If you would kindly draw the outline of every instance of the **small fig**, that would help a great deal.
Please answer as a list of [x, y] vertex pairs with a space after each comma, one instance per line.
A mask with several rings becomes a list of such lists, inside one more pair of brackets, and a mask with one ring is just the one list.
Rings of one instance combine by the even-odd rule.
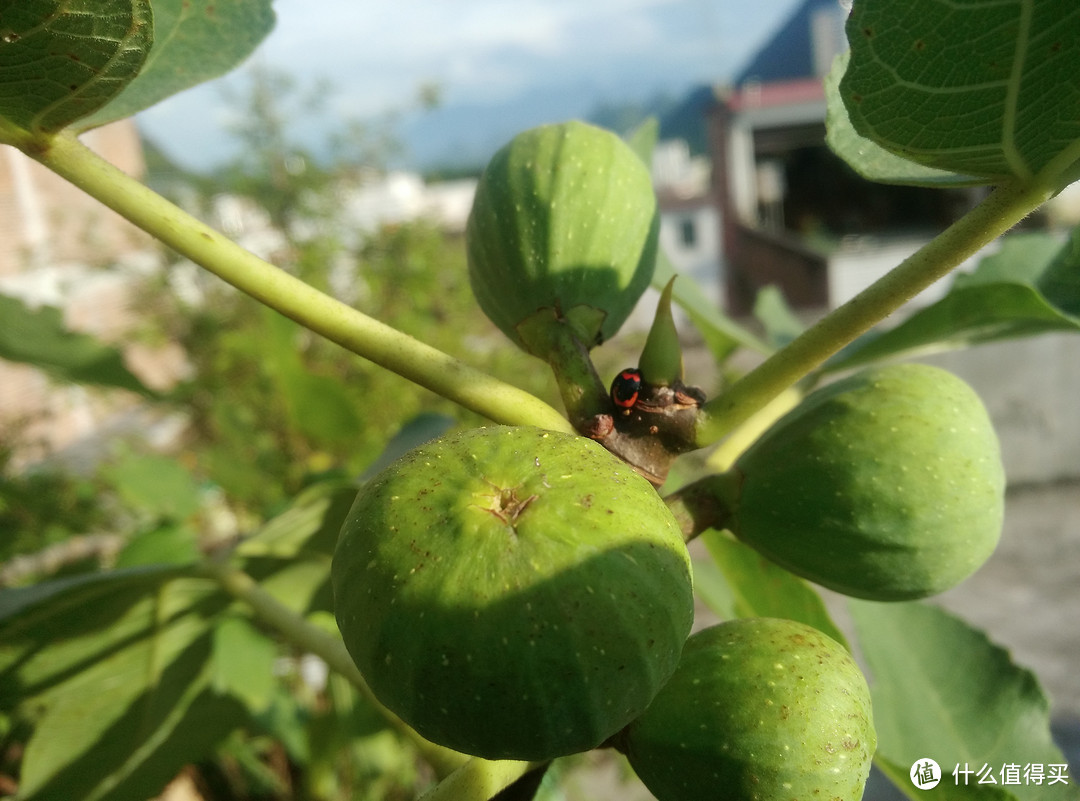
[[621, 734], [618, 743], [641, 780], [660, 801], [749, 801], [787, 801], [818, 798], [833, 801], [857, 801], [861, 798], [876, 746], [869, 689], [857, 665], [842, 646], [816, 629], [795, 621], [767, 618], [733, 620], [699, 631], [687, 641], [677, 670], [646, 711]]
[[658, 213], [649, 170], [629, 145], [612, 132], [573, 120], [563, 124], [542, 126], [521, 133], [494, 155], [480, 179], [466, 231], [470, 283], [481, 308], [504, 333], [524, 349], [544, 359], [547, 337], [542, 330], [524, 334], [519, 325], [539, 312], [550, 324], [569, 323], [580, 341], [589, 348], [611, 337], [625, 321], [651, 280], [657, 251]]
[[770, 559], [807, 579], [845, 594], [880, 601], [912, 599], [935, 594], [956, 585], [982, 565], [996, 547], [1002, 527], [1005, 480], [998, 441], [986, 411], [976, 393], [959, 378], [939, 368], [917, 364], [902, 364], [861, 372], [812, 393], [773, 426], [738, 459], [730, 475], [731, 532]]
[[336, 619], [349, 652], [378, 699], [429, 740], [459, 751], [491, 759], [543, 760], [596, 747], [641, 713], [674, 670], [692, 622], [693, 604], [689, 559], [676, 522], [649, 482], [588, 438], [525, 427], [489, 427], [448, 436], [412, 450], [362, 488], [344, 524], [332, 565]]

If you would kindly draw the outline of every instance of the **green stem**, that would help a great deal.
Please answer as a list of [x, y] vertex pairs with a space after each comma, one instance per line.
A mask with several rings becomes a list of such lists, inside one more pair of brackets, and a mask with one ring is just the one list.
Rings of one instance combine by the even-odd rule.
[[317, 655], [334, 671], [346, 678], [374, 708], [382, 714], [393, 728], [413, 743], [439, 776], [446, 776], [459, 768], [469, 757], [427, 741], [377, 700], [353, 662], [342, 641], [308, 622], [279, 602], [246, 573], [229, 565], [208, 561], [199, 567], [202, 573], [215, 581], [230, 595], [248, 605], [259, 620], [300, 650]]
[[286, 607], [258, 585], [254, 579], [239, 569], [216, 562], [208, 562], [201, 566], [201, 572], [216, 581], [230, 595], [248, 605], [259, 620], [297, 648], [323, 658], [330, 669], [340, 674], [356, 687], [363, 697], [383, 715], [393, 728], [412, 742], [437, 775], [444, 778], [423, 796], [424, 801], [486, 801], [539, 764], [516, 761], [491, 761], [467, 756], [427, 741], [377, 700], [353, 662], [341, 640], [314, 626]]
[[777, 395], [804, 377], [843, 347], [887, 317], [920, 292], [1008, 230], [1048, 199], [1054, 192], [1045, 182], [1012, 182], [998, 187], [970, 212], [936, 237], [878, 281], [829, 314], [732, 385], [728, 391], [706, 403], [698, 420], [697, 441], [701, 447], [718, 440]]
[[587, 348], [575, 334], [572, 326], [556, 318], [550, 310], [543, 309], [525, 319], [518, 327], [522, 337], [552, 368], [568, 418], [577, 431], [584, 432], [588, 425], [595, 416], [607, 410], [607, 391], [596, 371]]
[[498, 423], [528, 425], [569, 432], [573, 429], [562, 414], [533, 395], [501, 381], [360, 312], [336, 300], [274, 266], [262, 260], [183, 211], [87, 149], [72, 135], [66, 133], [44, 139], [28, 137], [14, 143], [31, 156], [162, 242], [260, 302], [355, 353]]
[[689, 542], [708, 529], [724, 529], [732, 518], [738, 493], [739, 477], [731, 473], [721, 473], [701, 478], [665, 497], [664, 501], [679, 525], [684, 541]]
[[478, 758], [472, 758], [420, 797], [420, 801], [487, 801], [530, 771], [538, 766], [533, 763], [514, 761], [491, 761]]

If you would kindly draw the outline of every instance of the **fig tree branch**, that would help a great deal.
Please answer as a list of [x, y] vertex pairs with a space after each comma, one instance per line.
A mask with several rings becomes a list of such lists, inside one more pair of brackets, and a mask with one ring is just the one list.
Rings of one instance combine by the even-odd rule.
[[875, 283], [830, 313], [733, 384], [728, 390], [705, 404], [698, 422], [698, 444], [704, 446], [721, 438], [773, 398], [806, 376], [836, 352], [894, 312], [909, 300], [1015, 225], [1053, 195], [1055, 187], [1052, 179], [1006, 183], [993, 190], [981, 203]]
[[530, 771], [539, 766], [533, 763], [516, 761], [491, 761], [476, 757], [471, 759], [424, 794], [418, 801], [488, 801]]
[[570, 424], [560, 412], [531, 394], [499, 380], [350, 307], [259, 258], [174, 205], [89, 150], [69, 132], [50, 137], [30, 136], [14, 137], [10, 131], [3, 138], [165, 244], [262, 303], [345, 348], [389, 370], [498, 423], [533, 426], [572, 433]]
[[340, 639], [313, 625], [285, 606], [258, 585], [254, 579], [240, 569], [214, 561], [208, 561], [201, 566], [201, 572], [218, 583], [226, 593], [246, 604], [258, 620], [295, 647], [318, 656], [333, 670], [348, 680], [375, 709], [379, 711], [393, 728], [413, 743], [439, 776], [449, 775], [459, 767], [468, 757], [430, 742], [423, 738], [380, 703], [375, 697], [349, 655]]

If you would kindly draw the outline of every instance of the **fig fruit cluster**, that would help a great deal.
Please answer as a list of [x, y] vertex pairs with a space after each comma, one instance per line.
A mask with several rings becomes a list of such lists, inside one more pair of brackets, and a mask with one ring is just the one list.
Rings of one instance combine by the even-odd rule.
[[742, 618], [704, 629], [688, 639], [677, 671], [642, 716], [629, 725], [618, 742], [636, 773], [659, 801], [692, 801], [696, 799], [775, 801], [822, 798], [834, 801], [857, 801], [861, 798], [876, 746], [869, 690], [861, 672], [844, 647], [816, 629], [795, 621], [766, 618]]
[[379, 474], [360, 492], [344, 524], [332, 565], [336, 618], [346, 646], [378, 700], [429, 740], [461, 752], [494, 759], [542, 760], [595, 748], [641, 714], [675, 669], [694, 616], [690, 562], [677, 522], [649, 483], [593, 440], [526, 427], [489, 427], [451, 435], [415, 449]]
[[[466, 232], [471, 286], [482, 309], [519, 347], [554, 364], [568, 409], [580, 407], [582, 437], [526, 427], [494, 426], [446, 436], [413, 450], [377, 475], [360, 491], [342, 529], [332, 568], [335, 614], [347, 649], [377, 699], [433, 743], [487, 759], [547, 760], [608, 744], [623, 750], [639, 776], [660, 801], [860, 799], [877, 742], [866, 681], [844, 646], [800, 622], [763, 618], [728, 621], [688, 637], [693, 620], [692, 575], [681, 524], [644, 475], [660, 484], [674, 455], [696, 446], [697, 413], [707, 411], [703, 393], [682, 383], [681, 353], [670, 309], [672, 286], [668, 283], [638, 367], [621, 371], [606, 394], [587, 351], [616, 332], [651, 279], [656, 252], [657, 213], [648, 170], [633, 150], [613, 134], [578, 122], [527, 130], [496, 154], [482, 176]], [[938, 368], [908, 364], [860, 372], [814, 392], [768, 430], [722, 475], [708, 477], [668, 499], [695, 530], [723, 527], [781, 566], [835, 591], [876, 600], [918, 599], [956, 585], [981, 565], [997, 545], [1003, 518], [1004, 475], [997, 438], [979, 398], [962, 380]], [[591, 392], [599, 402], [578, 403]]]
[[997, 546], [1003, 523], [1005, 477], [998, 441], [988, 415], [977, 394], [963, 380], [940, 368], [912, 363], [865, 370], [816, 391], [775, 424], [738, 459], [723, 488], [731, 532], [771, 560], [812, 581], [848, 595], [881, 601], [922, 598], [955, 586], [981, 566]]

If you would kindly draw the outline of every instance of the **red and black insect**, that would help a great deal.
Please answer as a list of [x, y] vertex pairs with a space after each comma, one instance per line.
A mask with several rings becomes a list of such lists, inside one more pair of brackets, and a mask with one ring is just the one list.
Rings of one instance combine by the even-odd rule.
[[611, 397], [616, 406], [625, 409], [630, 409], [634, 406], [638, 399], [642, 383], [640, 372], [635, 368], [629, 368], [621, 371], [614, 379], [611, 385], [610, 392]]

